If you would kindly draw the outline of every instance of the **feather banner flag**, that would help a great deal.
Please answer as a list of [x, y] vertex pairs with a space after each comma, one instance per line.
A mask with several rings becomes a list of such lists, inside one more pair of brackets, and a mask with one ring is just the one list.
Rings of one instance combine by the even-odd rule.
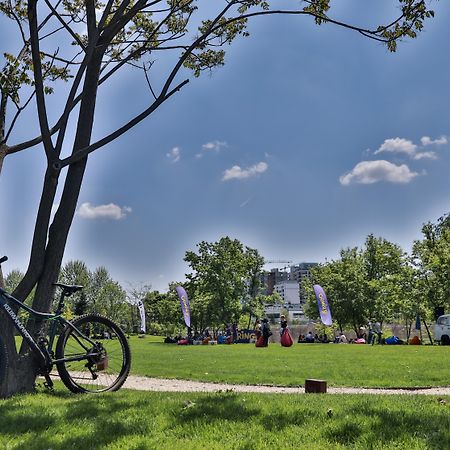
[[319, 285], [314, 285], [313, 288], [317, 301], [320, 315], [322, 323], [329, 326], [332, 325], [331, 311], [323, 288]]
[[140, 300], [138, 300], [137, 305], [139, 310], [141, 321], [141, 331], [144, 335], [146, 332], [146, 328], [145, 311], [143, 302]]
[[187, 327], [190, 328], [191, 324], [190, 313], [190, 308], [187, 294], [184, 288], [180, 286], [177, 286], [176, 289], [180, 302], [183, 315], [184, 319], [185, 322]]

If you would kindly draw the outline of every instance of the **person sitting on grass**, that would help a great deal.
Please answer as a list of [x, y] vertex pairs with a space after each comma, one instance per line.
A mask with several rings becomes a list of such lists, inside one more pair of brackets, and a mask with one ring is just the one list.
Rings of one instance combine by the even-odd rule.
[[308, 343], [314, 343], [314, 337], [311, 331], [308, 331], [307, 335], [305, 337], [305, 342]]

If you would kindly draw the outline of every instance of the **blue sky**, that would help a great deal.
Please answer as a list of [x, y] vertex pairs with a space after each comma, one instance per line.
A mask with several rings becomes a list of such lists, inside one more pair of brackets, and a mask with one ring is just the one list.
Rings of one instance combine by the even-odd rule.
[[[169, 281], [182, 281], [188, 268], [183, 261], [184, 254], [202, 240], [214, 241], [225, 235], [240, 239], [244, 244], [258, 249], [265, 258], [323, 262], [338, 257], [340, 248], [362, 244], [369, 233], [389, 239], [409, 251], [413, 240], [420, 238], [420, 225], [450, 211], [449, 176], [450, 172], [449, 77], [450, 69], [450, 13], [444, 2], [434, 3], [436, 14], [416, 40], [400, 43], [397, 53], [391, 54], [380, 44], [347, 30], [329, 26], [318, 27], [308, 18], [283, 17], [258, 19], [251, 24], [251, 38], [241, 39], [228, 49], [225, 66], [195, 79], [134, 130], [90, 157], [79, 205], [68, 242], [65, 260], [82, 259], [92, 269], [103, 264], [120, 283], [150, 283], [156, 289], [165, 290]], [[44, 167], [42, 150], [38, 147], [6, 159], [0, 181], [0, 250], [11, 258], [3, 270], [26, 268]], [[146, 106], [150, 98], [141, 74], [129, 69], [101, 90], [94, 136], [100, 137]], [[358, 12], [362, 1], [350, 0], [339, 3], [337, 16], [361, 24], [370, 19], [371, 24], [388, 11], [389, 0], [378, 2], [376, 7], [365, 1], [364, 16]], [[28, 135], [34, 124], [30, 121], [16, 132], [16, 141]], [[5, 28], [0, 27], [0, 46], [5, 52], [8, 41]], [[58, 96], [53, 95], [50, 112], [56, 116], [60, 106]]]

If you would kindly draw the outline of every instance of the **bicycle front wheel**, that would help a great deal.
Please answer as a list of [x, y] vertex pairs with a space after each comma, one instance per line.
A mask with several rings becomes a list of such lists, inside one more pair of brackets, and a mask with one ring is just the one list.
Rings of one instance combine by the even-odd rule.
[[127, 340], [121, 328], [108, 318], [95, 314], [88, 314], [75, 319], [64, 330], [58, 338], [56, 349], [56, 359], [61, 361], [56, 363], [57, 369], [62, 381], [69, 390], [76, 393], [94, 393], [118, 390], [126, 380], [131, 366], [131, 354]]

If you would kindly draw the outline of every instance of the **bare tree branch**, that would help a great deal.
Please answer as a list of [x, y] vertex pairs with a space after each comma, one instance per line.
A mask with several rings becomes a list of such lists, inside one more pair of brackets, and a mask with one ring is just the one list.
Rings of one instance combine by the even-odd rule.
[[48, 0], [44, 0], [49, 9], [53, 12], [52, 13], [57, 19], [61, 24], [68, 32], [77, 43], [84, 51], [85, 49], [85, 45], [84, 45], [76, 34], [63, 19], [61, 16]]
[[49, 129], [45, 100], [41, 61], [39, 45], [39, 41], [37, 19], [37, 0], [29, 0], [28, 5], [28, 15], [30, 30], [30, 38], [32, 54], [35, 85], [39, 122], [46, 154], [49, 161], [54, 158], [53, 151], [53, 146]]
[[109, 135], [87, 147], [81, 149], [74, 154], [60, 161], [60, 167], [62, 168], [75, 163], [81, 160], [94, 151], [106, 145], [119, 137], [149, 116], [152, 113], [163, 103], [170, 98], [173, 94], [177, 92], [185, 85], [189, 82], [188, 78], [178, 85], [172, 90], [163, 96], [161, 94], [152, 105], [130, 121]]

